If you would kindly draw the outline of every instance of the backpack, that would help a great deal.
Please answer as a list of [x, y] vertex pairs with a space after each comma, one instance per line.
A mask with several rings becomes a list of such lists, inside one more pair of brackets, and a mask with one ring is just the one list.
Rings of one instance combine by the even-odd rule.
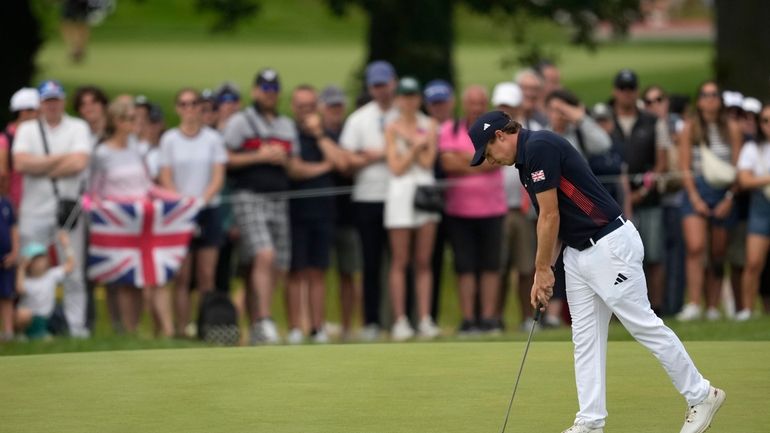
[[199, 339], [209, 343], [232, 346], [240, 344], [240, 330], [238, 324], [237, 312], [229, 297], [226, 293], [213, 291], [206, 293], [201, 302], [200, 307], [197, 326]]

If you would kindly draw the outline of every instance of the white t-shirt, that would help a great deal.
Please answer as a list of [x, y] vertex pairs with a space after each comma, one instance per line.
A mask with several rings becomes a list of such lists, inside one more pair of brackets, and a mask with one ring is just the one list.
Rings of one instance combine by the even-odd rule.
[[[177, 128], [170, 129], [162, 135], [160, 142], [159, 166], [171, 168], [173, 181], [177, 191], [184, 196], [201, 197], [209, 184], [212, 176], [214, 164], [225, 164], [228, 160], [222, 135], [212, 128], [204, 126], [195, 137], [190, 137], [184, 134]], [[212, 200], [210, 206], [215, 206], [219, 204], [219, 195]]]
[[[398, 112], [394, 107], [383, 113], [376, 101], [371, 101], [351, 114], [344, 125], [339, 142], [344, 149], [354, 152], [366, 150], [384, 151], [385, 147], [384, 131], [386, 126], [397, 118]], [[355, 176], [352, 197], [353, 202], [384, 202], [387, 194], [390, 172], [384, 160], [371, 164], [358, 171]]]
[[[84, 153], [90, 156], [93, 147], [88, 124], [83, 120], [64, 115], [62, 121], [54, 128], [50, 128], [47, 123], [43, 121], [44, 129], [47, 139], [50, 154]], [[27, 216], [48, 218], [56, 215], [57, 203], [50, 178], [45, 176], [34, 176], [24, 174], [23, 179], [23, 192], [20, 208], [20, 216]], [[13, 150], [14, 154], [24, 153], [35, 155], [46, 155], [37, 120], [29, 120], [20, 124], [15, 136]], [[85, 176], [85, 172], [64, 178], [60, 178], [56, 180], [60, 197], [73, 199], [79, 197], [81, 193], [81, 186]]]
[[66, 275], [63, 267], [59, 266], [50, 269], [41, 276], [34, 278], [25, 275], [23, 287], [24, 287], [24, 293], [21, 298], [19, 306], [31, 310], [33, 315], [47, 317], [51, 315], [55, 306], [55, 291], [58, 284], [62, 282]]
[[766, 142], [759, 146], [753, 140], [745, 143], [740, 152], [737, 166], [738, 170], [752, 171], [755, 176], [761, 176], [770, 174], [770, 142]]
[[146, 166], [150, 176], [153, 181], [158, 178], [160, 168], [159, 163], [160, 151], [158, 146], [152, 146], [146, 139], [138, 142], [138, 148], [141, 154], [143, 155]]
[[152, 182], [147, 172], [138, 144], [135, 140], [130, 140], [127, 147], [123, 149], [113, 148], [104, 143], [97, 146], [92, 157], [90, 189], [99, 198], [108, 199], [137, 199], [145, 197], [152, 186]]

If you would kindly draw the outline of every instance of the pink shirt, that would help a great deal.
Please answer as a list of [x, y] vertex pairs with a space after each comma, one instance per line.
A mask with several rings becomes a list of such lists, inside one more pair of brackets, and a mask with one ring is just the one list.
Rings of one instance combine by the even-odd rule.
[[[18, 210], [21, 199], [23, 179], [22, 174], [14, 169], [12, 169], [9, 174], [8, 185], [8, 194], [15, 211]], [[7, 153], [7, 158], [12, 158], [12, 156], [8, 140], [5, 134], [0, 134], [0, 151]], [[13, 135], [17, 128], [17, 124], [9, 124], [6, 130], [9, 133]]]
[[[500, 168], [492, 171], [462, 176], [447, 176], [450, 183], [446, 190], [445, 199], [445, 211], [447, 215], [466, 218], [481, 218], [501, 216], [507, 212], [507, 207], [503, 179], [503, 174]], [[444, 152], [458, 151], [472, 155], [475, 151], [467, 132], [465, 121], [461, 121], [458, 130], [454, 132], [454, 121], [447, 121], [441, 127], [439, 139], [439, 151]]]

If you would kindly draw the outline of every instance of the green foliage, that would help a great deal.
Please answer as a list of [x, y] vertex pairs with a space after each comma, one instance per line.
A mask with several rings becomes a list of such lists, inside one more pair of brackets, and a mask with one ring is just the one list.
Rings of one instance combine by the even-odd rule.
[[259, 12], [260, 8], [260, 0], [196, 0], [198, 10], [204, 12], [213, 12], [217, 18], [212, 26], [212, 30], [217, 32], [226, 31], [232, 31], [240, 21], [253, 15]]

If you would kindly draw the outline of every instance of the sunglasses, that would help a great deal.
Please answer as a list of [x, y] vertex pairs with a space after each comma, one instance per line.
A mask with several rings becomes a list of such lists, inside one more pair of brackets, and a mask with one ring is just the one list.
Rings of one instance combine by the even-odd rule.
[[181, 101], [182, 100], [178, 101], [176, 105], [181, 108], [193, 107], [198, 105], [200, 102], [199, 100], [195, 100]]
[[136, 119], [136, 115], [125, 115], [127, 116], [122, 116], [121, 115], [120, 120], [128, 122], [134, 122]]
[[276, 83], [263, 83], [259, 86], [263, 92], [273, 92], [278, 93], [280, 90], [280, 85]]
[[699, 96], [702, 98], [717, 98], [719, 97], [719, 93], [717, 92], [700, 92]]
[[646, 105], [651, 105], [654, 103], [662, 103], [665, 99], [665, 97], [663, 96], [657, 96], [659, 97], [646, 99], [644, 101]]
[[623, 91], [636, 91], [637, 89], [637, 87], [636, 86], [628, 85], [621, 85], [617, 87], [618, 90]]

